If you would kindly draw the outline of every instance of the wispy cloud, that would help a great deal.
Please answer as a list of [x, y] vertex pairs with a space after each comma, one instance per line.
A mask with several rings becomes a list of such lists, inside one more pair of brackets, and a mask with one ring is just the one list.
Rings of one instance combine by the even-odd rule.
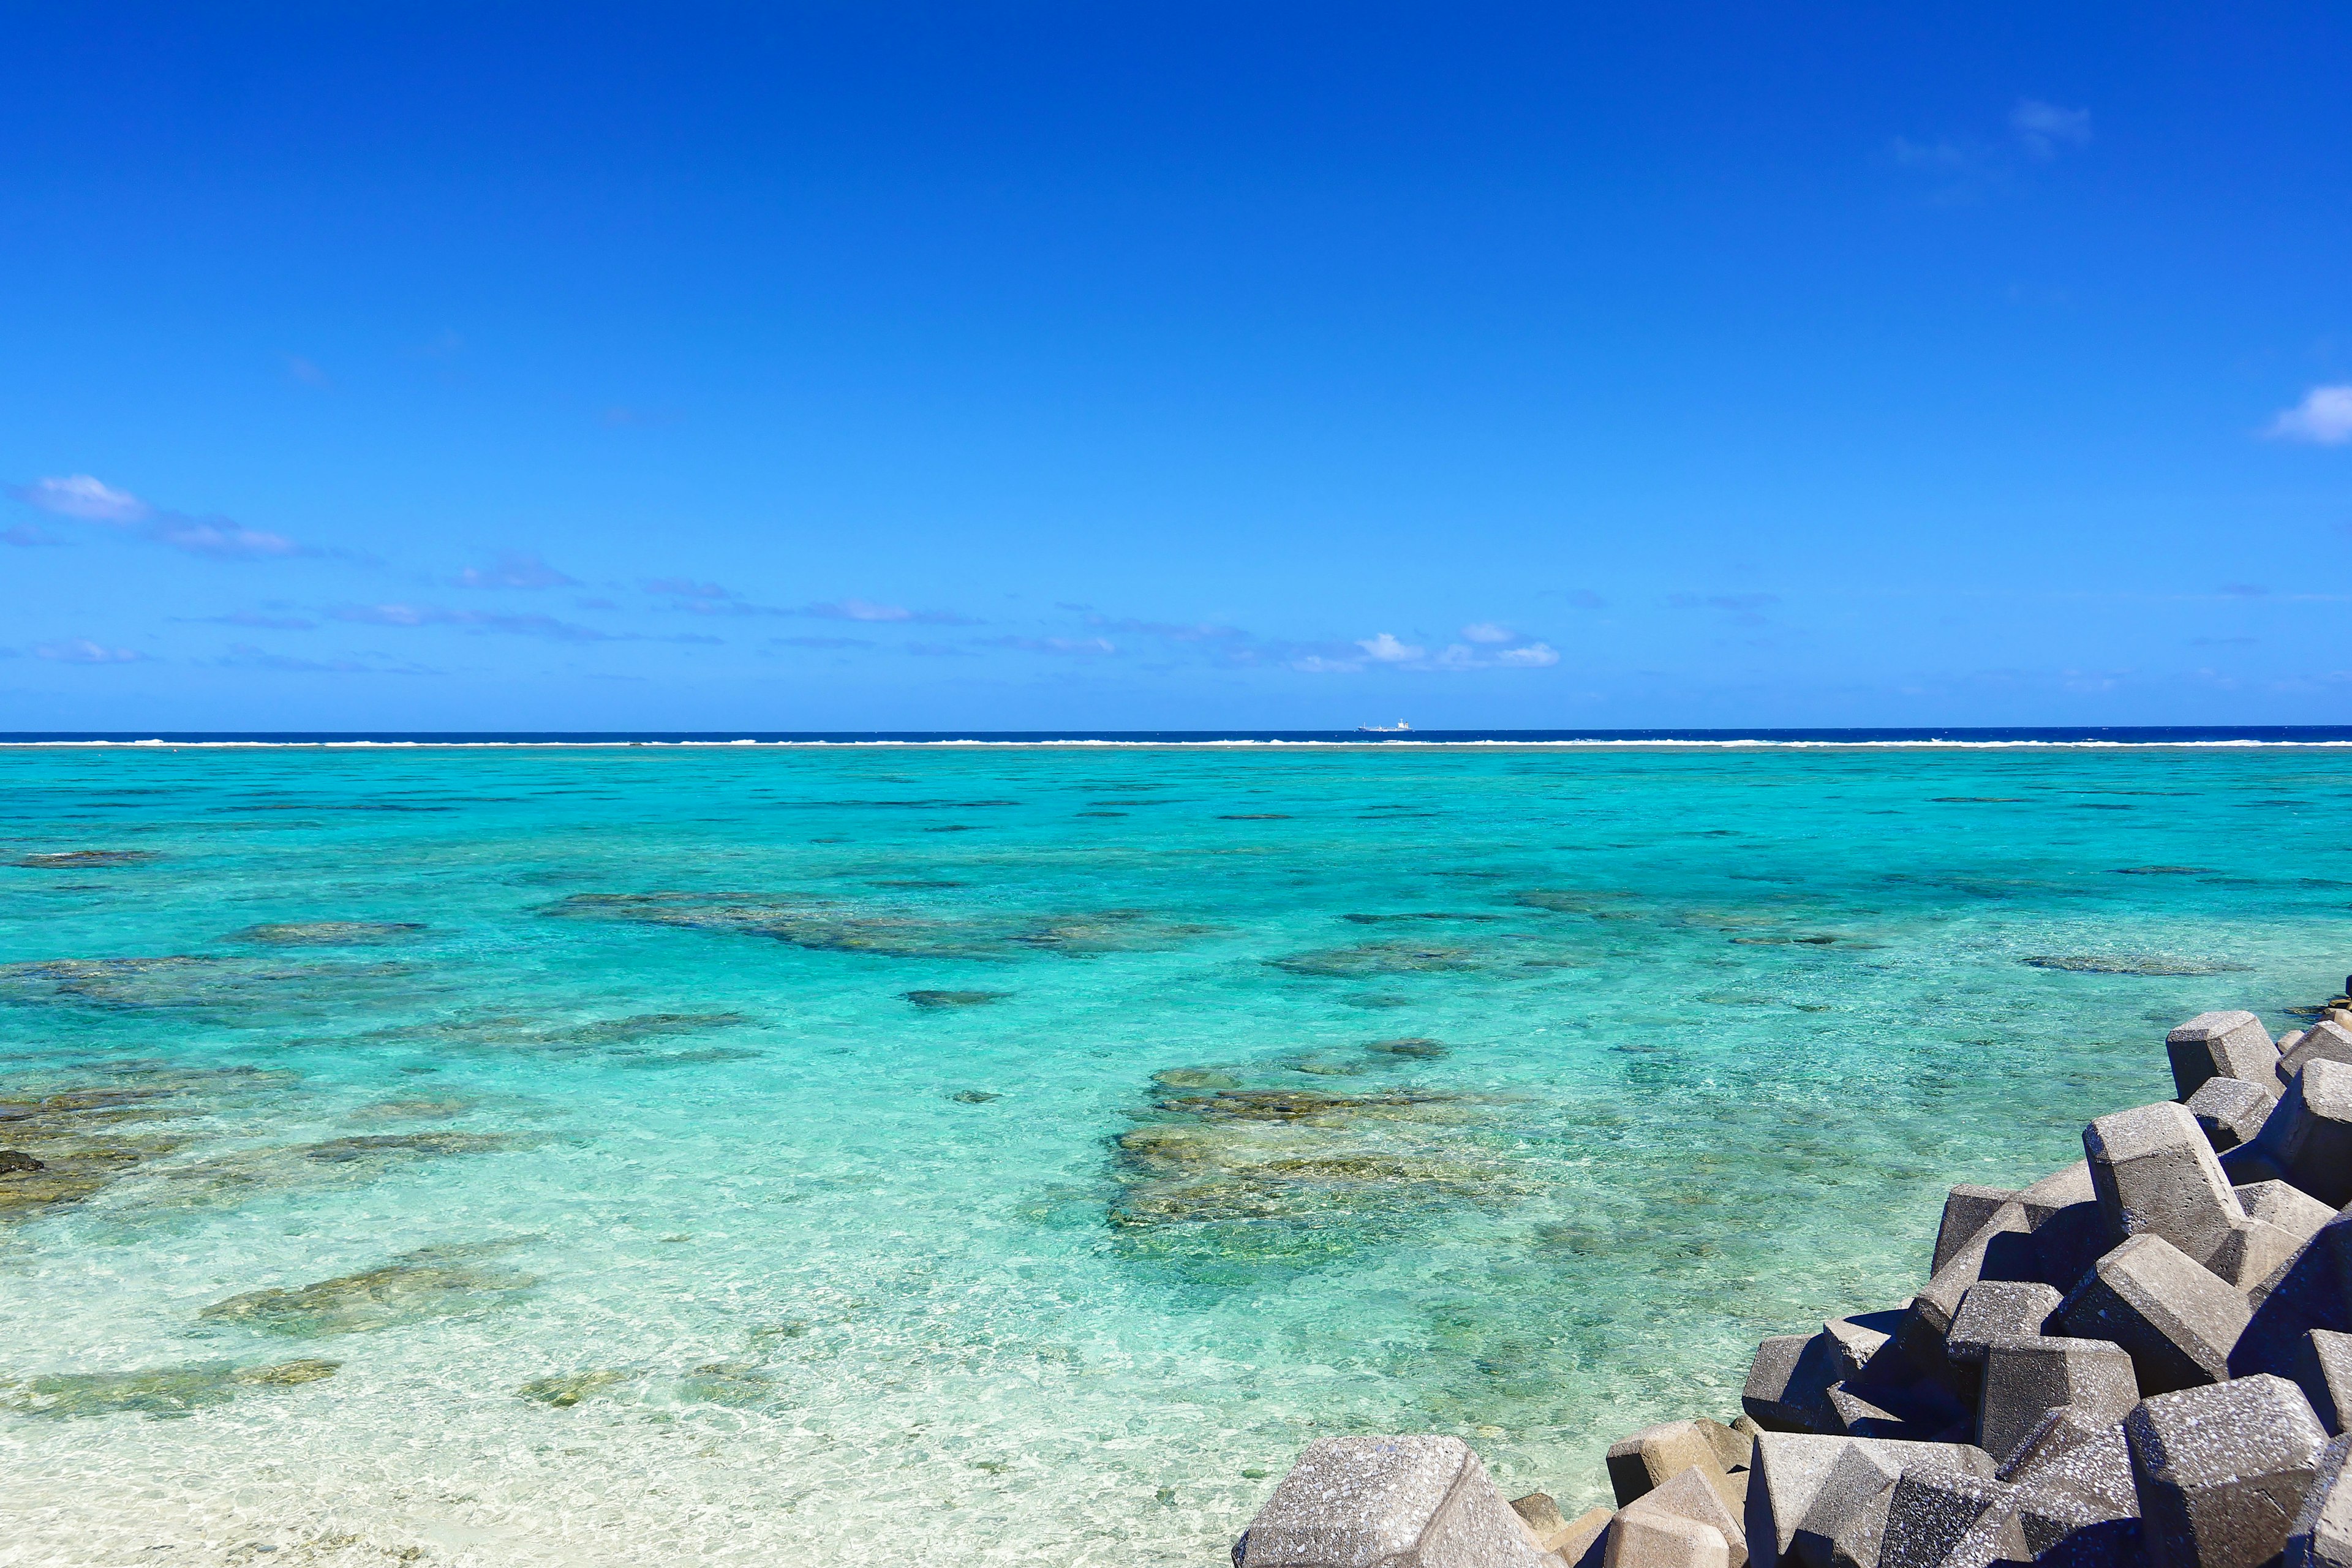
[[2092, 139], [2091, 114], [2089, 109], [2067, 109], [2040, 100], [2029, 99], [2021, 100], [2011, 110], [2009, 122], [2011, 132], [2031, 156], [2044, 160], [2056, 158], [2063, 151], [2086, 146]]
[[688, 578], [671, 577], [642, 580], [639, 585], [646, 593], [685, 599], [721, 602], [739, 600], [740, 595], [717, 583], [698, 583]]
[[19, 500], [50, 514], [122, 530], [189, 553], [218, 559], [248, 560], [305, 553], [294, 542], [278, 534], [244, 528], [224, 518], [196, 518], [154, 507], [132, 494], [108, 485], [89, 474], [44, 478], [11, 491]]
[[708, 635], [677, 634], [656, 637], [642, 633], [608, 631], [538, 614], [503, 614], [433, 605], [394, 603], [367, 605], [347, 605], [328, 610], [329, 618], [342, 622], [399, 627], [449, 626], [474, 632], [534, 637], [562, 642], [583, 643], [623, 641], [654, 641], [710, 645], [723, 640]]
[[983, 645], [1024, 651], [1067, 657], [1092, 658], [1113, 656], [1118, 651], [1114, 644], [1103, 637], [1072, 638], [1007, 636], [985, 639]]
[[79, 638], [37, 646], [33, 650], [37, 658], [51, 661], [86, 665], [109, 665], [144, 661], [148, 656], [131, 649], [108, 647], [93, 640]]
[[1538, 641], [1518, 647], [1503, 650], [1494, 656], [1493, 664], [1504, 668], [1548, 668], [1559, 663], [1559, 655], [1546, 643]]
[[1496, 623], [1482, 622], [1465, 626], [1461, 630], [1461, 637], [1473, 643], [1483, 644], [1495, 644], [1508, 643], [1517, 640], [1517, 634], [1507, 627]]
[[1100, 631], [1121, 635], [1153, 637], [1179, 642], [1215, 642], [1244, 638], [1249, 635], [1239, 627], [1210, 623], [1190, 624], [1169, 623], [1132, 619], [1115, 619], [1097, 615], [1089, 615], [1087, 625]]
[[832, 602], [806, 605], [793, 612], [808, 617], [864, 622], [956, 626], [982, 624], [971, 618], [945, 611], [916, 611], [901, 605], [877, 603], [853, 597]]
[[540, 555], [531, 552], [500, 552], [492, 566], [486, 568], [466, 568], [451, 580], [455, 585], [470, 588], [534, 590], [577, 585], [577, 580], [549, 565]]
[[249, 610], [234, 612], [222, 616], [194, 617], [172, 617], [176, 621], [196, 624], [214, 624], [261, 629], [302, 630], [311, 629], [315, 625], [314, 621], [296, 616], [276, 615]]
[[1363, 666], [1362, 661], [1331, 658], [1321, 655], [1309, 654], [1299, 657], [1291, 662], [1292, 668], [1309, 673], [1349, 674], [1361, 672]]
[[2352, 443], [2352, 384], [2314, 386], [2298, 405], [2277, 415], [2263, 433], [2270, 437], [2332, 446]]

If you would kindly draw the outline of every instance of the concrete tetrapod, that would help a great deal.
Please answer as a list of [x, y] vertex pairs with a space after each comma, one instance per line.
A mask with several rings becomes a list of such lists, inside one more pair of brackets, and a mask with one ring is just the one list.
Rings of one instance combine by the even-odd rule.
[[2210, 1079], [2185, 1101], [2184, 1105], [2217, 1154], [2252, 1141], [2276, 1103], [2276, 1098], [2258, 1086], [2239, 1079], [2218, 1077]]
[[2331, 1434], [2343, 1434], [2352, 1415], [2352, 1334], [2315, 1329], [2305, 1332], [2289, 1375], [2304, 1394], [2317, 1418]]
[[2232, 1152], [2225, 1166], [2236, 1180], [2251, 1182], [2275, 1174], [2329, 1207], [2340, 1208], [2352, 1200], [2352, 1065], [2321, 1058], [2308, 1061], [2297, 1074], [2255, 1140]]
[[1606, 1453], [1606, 1467], [1619, 1507], [1629, 1505], [1671, 1478], [1696, 1469], [1723, 1500], [1727, 1509], [1736, 1506], [1736, 1493], [1719, 1459], [1715, 1440], [1697, 1422], [1686, 1420], [1648, 1427], [1612, 1445]]
[[2185, 1105], [2159, 1102], [2095, 1119], [2083, 1135], [2093, 1183], [2111, 1247], [2139, 1235], [2158, 1235], [2200, 1264], [2207, 1264], [2246, 1217], [2210, 1143]]
[[1956, 1361], [1982, 1364], [1988, 1346], [1995, 1340], [2039, 1337], [2063, 1304], [2063, 1294], [2052, 1286], [2033, 1281], [1979, 1281], [1965, 1293], [1947, 1336], [1948, 1354]]
[[2284, 1568], [2352, 1568], [2352, 1487], [2345, 1484], [2348, 1456], [2352, 1458], [2352, 1437], [2339, 1436], [2329, 1443], [2318, 1460], [2316, 1479], [2306, 1491], [2302, 1507], [2290, 1528], [2284, 1558]]
[[2130, 1356], [2142, 1394], [2160, 1394], [2220, 1381], [2229, 1375], [2230, 1355], [2251, 1315], [2245, 1297], [2158, 1236], [2140, 1234], [2104, 1256], [2066, 1302], [2061, 1315], [2067, 1335], [2080, 1339], [2113, 1341]]
[[1619, 1512], [1618, 1521], [1661, 1512], [1703, 1524], [1719, 1531], [1727, 1543], [1731, 1568], [1745, 1568], [1749, 1557], [1741, 1521], [1698, 1467], [1692, 1467], [1671, 1478]]
[[2258, 1568], [2280, 1554], [2316, 1473], [2326, 1436], [2295, 1386], [2282, 1378], [2260, 1374], [2223, 1384], [2162, 1394], [2145, 1401], [2124, 1423], [2141, 1509], [2143, 1542], [2153, 1568]]
[[1743, 1527], [1752, 1561], [1770, 1568], [1794, 1559], [1815, 1568], [1828, 1568], [1839, 1532], [1853, 1513], [1890, 1489], [1904, 1469], [1916, 1467], [1959, 1470], [1990, 1478], [1993, 1469], [1990, 1458], [1973, 1446], [1767, 1433], [1757, 1437], [1754, 1467], [1749, 1475]]
[[1320, 1438], [1308, 1446], [1251, 1523], [1235, 1550], [1240, 1568], [1558, 1568], [1495, 1486], [1476, 1455], [1458, 1438], [1433, 1436]]
[[2041, 1336], [1994, 1342], [1987, 1356], [1978, 1443], [1987, 1453], [2001, 1460], [2033, 1436], [2052, 1411], [2065, 1410], [2084, 1427], [2100, 1428], [2120, 1421], [2140, 1400], [2132, 1358], [2116, 1343], [2084, 1339]]
[[2249, 1011], [2204, 1012], [2170, 1031], [2165, 1043], [2179, 1096], [2185, 1101], [2207, 1080], [2217, 1076], [2235, 1078], [2269, 1087], [2274, 1096], [2283, 1086], [2276, 1074], [2278, 1051], [2259, 1018]]

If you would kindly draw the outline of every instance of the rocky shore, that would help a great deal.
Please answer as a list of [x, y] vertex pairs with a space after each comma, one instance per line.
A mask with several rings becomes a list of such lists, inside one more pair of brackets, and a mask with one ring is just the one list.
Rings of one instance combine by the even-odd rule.
[[2165, 1041], [2178, 1099], [2102, 1115], [2083, 1131], [2085, 1159], [2014, 1192], [1966, 1184], [1950, 1190], [1924, 1284], [1901, 1306], [1843, 1318], [1759, 1345], [1735, 1420], [1680, 1420], [1626, 1436], [1607, 1452], [1616, 1504], [1568, 1521], [1543, 1493], [1507, 1501], [1466, 1444], [1434, 1436], [1325, 1438], [1307, 1448], [1233, 1548], [1234, 1568], [1972, 1568], [2026, 1562], [2055, 1568], [2352, 1568], [2352, 1001], [2338, 995], [2310, 1027], [2273, 1039], [2252, 1012], [2207, 1012], [2174, 1028]]

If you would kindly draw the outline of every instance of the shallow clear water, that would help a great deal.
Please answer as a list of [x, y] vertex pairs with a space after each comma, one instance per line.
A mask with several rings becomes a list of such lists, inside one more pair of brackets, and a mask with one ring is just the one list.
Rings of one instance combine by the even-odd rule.
[[2166, 1096], [2163, 1027], [2209, 1005], [2282, 1010], [2333, 992], [2352, 950], [2343, 752], [2299, 749], [1474, 749], [12, 750], [0, 752], [1, 1139], [50, 1167], [0, 1178], [0, 1563], [288, 1562], [902, 1563], [1213, 1564], [1302, 1443], [1327, 1432], [1433, 1428], [1470, 1438], [1508, 1489], [1592, 1500], [1610, 1437], [1669, 1415], [1732, 1413], [1753, 1341], [1909, 1293], [1950, 1182], [2020, 1183], [2074, 1160], [2089, 1114]]

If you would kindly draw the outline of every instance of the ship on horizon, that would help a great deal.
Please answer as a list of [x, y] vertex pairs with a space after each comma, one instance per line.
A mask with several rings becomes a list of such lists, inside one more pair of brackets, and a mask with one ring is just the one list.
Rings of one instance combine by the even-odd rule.
[[1397, 723], [1391, 726], [1357, 726], [1357, 733], [1400, 733], [1410, 732], [1411, 725], [1401, 719]]

